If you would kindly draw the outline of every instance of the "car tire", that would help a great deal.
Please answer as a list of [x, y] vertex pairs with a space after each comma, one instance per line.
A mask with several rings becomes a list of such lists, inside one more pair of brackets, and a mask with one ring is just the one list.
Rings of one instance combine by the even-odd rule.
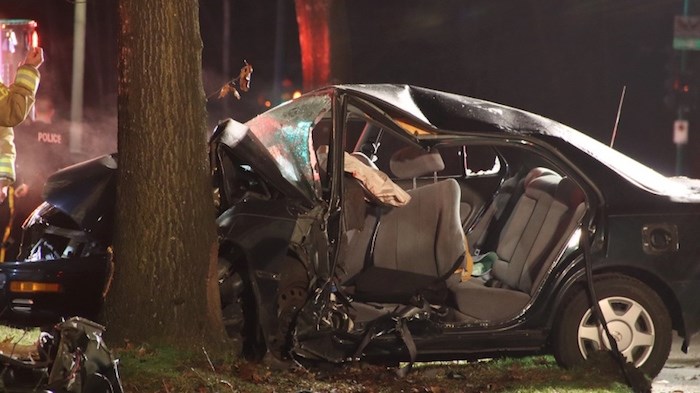
[[[622, 275], [606, 275], [595, 279], [595, 290], [609, 329], [618, 344], [619, 350], [628, 360], [650, 377], [654, 377], [660, 372], [668, 357], [672, 340], [672, 327], [669, 312], [660, 297], [646, 285], [637, 279]], [[553, 351], [558, 363], [567, 368], [581, 363], [593, 352], [602, 348], [610, 348], [603, 329], [599, 329], [591, 309], [587, 290], [580, 286], [562, 305], [559, 322], [554, 326]]]

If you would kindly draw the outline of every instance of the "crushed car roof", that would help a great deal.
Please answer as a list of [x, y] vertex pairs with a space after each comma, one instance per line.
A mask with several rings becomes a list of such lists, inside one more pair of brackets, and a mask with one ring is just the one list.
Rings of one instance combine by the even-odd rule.
[[446, 130], [457, 132], [464, 131], [501, 131], [523, 133], [557, 134], [560, 132], [575, 131], [569, 127], [547, 118], [523, 110], [484, 100], [410, 85], [379, 84], [373, 85], [359, 84], [357, 85], [338, 85], [333, 88], [346, 91], [363, 98], [381, 107], [388, 105], [409, 115], [424, 125], [433, 129]]
[[700, 202], [700, 180], [667, 177], [620, 152], [583, 133], [556, 121], [519, 109], [488, 101], [430, 89], [408, 85], [384, 84], [358, 84], [356, 85], [338, 85], [333, 88], [361, 98], [384, 110], [401, 113], [426, 128], [438, 132], [460, 133], [479, 132], [504, 132], [519, 135], [538, 135], [555, 137], [575, 146], [632, 183], [654, 194], [667, 196], [676, 201], [683, 202]]

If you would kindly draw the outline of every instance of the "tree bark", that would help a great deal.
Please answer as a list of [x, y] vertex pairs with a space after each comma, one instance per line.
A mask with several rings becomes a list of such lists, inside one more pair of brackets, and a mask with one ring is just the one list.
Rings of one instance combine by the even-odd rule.
[[217, 247], [214, 221], [215, 217], [207, 152], [206, 114], [201, 65], [202, 42], [199, 29], [197, 0], [119, 0], [120, 23], [119, 46], [118, 136], [119, 162], [115, 240], [115, 276], [104, 311], [110, 340], [128, 339], [138, 342], [166, 342], [185, 345], [201, 345], [204, 340], [223, 337], [216, 273]]

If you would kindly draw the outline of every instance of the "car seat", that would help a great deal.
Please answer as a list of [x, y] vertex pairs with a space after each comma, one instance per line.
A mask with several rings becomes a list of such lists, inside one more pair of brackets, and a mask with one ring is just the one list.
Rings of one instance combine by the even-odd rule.
[[569, 178], [560, 178], [554, 174], [536, 178], [525, 185], [525, 191], [519, 198], [499, 237], [496, 253], [498, 258], [494, 263], [492, 273], [493, 279], [490, 283], [475, 279], [450, 286], [457, 309], [466, 320], [481, 321], [502, 321], [516, 316], [522, 312], [533, 296], [537, 293], [539, 286], [572, 233], [579, 224], [585, 211], [585, 197], [581, 189]]

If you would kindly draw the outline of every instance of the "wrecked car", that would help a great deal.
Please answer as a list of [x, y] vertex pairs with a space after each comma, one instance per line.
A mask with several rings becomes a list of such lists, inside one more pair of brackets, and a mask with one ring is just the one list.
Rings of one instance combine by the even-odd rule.
[[[226, 119], [212, 133], [210, 144], [213, 181], [217, 201], [220, 250], [220, 291], [225, 322], [231, 334], [241, 334], [246, 357], [320, 361], [337, 363], [361, 359], [390, 363], [552, 353], [563, 367], [575, 365], [597, 350], [616, 347], [625, 359], [654, 377], [668, 358], [673, 330], [685, 338], [684, 349], [700, 327], [700, 303], [694, 293], [699, 283], [700, 190], [693, 180], [668, 178], [574, 129], [535, 114], [478, 99], [406, 85], [340, 85], [317, 90], [272, 109], [243, 124]], [[30, 240], [24, 248], [25, 265], [48, 260], [86, 260], [104, 255], [110, 243], [115, 159], [110, 155], [57, 173], [48, 183], [47, 202], [26, 221], [25, 229]], [[6, 297], [13, 280], [7, 275], [2, 287]]]
[[0, 314], [0, 321], [17, 326], [41, 326], [54, 324], [62, 319], [77, 316], [92, 320], [96, 319], [107, 291], [113, 268], [110, 248], [116, 187], [116, 155], [108, 155], [74, 165], [52, 175], [45, 186], [45, 202], [36, 208], [24, 222], [19, 260], [0, 263], [0, 300], [3, 310]]

